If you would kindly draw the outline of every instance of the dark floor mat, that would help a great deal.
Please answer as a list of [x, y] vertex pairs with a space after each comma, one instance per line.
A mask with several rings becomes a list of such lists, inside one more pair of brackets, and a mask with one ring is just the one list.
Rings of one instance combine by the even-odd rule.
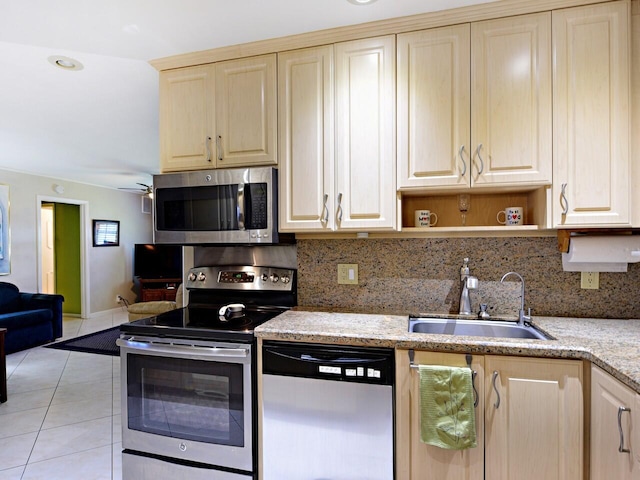
[[97, 332], [47, 345], [46, 348], [50, 348], [107, 355], [118, 356], [120, 353], [119, 348], [115, 343], [120, 334], [120, 326], [116, 326], [108, 329]]

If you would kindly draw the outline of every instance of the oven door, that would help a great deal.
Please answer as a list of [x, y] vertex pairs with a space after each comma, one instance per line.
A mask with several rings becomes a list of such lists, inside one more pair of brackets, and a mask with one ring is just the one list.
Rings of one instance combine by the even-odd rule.
[[248, 344], [228, 344], [216, 342], [181, 340], [129, 336], [118, 340], [121, 356], [123, 447], [130, 450], [172, 458], [251, 472], [254, 468], [252, 401], [252, 346]]

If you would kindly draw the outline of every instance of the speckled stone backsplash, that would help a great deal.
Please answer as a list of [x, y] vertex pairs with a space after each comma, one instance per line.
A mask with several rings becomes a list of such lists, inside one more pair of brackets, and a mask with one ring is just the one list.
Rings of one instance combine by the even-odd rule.
[[[507, 271], [519, 272], [525, 279], [525, 308], [532, 308], [532, 315], [609, 318], [640, 318], [640, 264], [630, 264], [627, 273], [600, 273], [600, 287], [597, 291], [580, 289], [580, 272], [564, 272], [555, 237], [540, 238], [365, 239], [341, 240], [298, 240], [298, 305], [310, 307], [334, 308], [349, 311], [407, 314], [418, 313], [458, 313], [461, 284], [459, 274], [463, 259], [468, 256], [471, 273], [479, 279], [479, 288], [471, 293], [472, 310], [477, 313], [480, 303], [487, 303], [490, 315], [498, 317], [516, 317], [520, 304], [520, 283], [514, 275], [501, 284], [500, 279]], [[359, 285], [337, 285], [337, 263], [358, 263]]]

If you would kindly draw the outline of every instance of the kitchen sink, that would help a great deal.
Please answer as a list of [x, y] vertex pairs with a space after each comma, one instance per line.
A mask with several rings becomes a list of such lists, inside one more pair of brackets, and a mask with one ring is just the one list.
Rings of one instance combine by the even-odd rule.
[[530, 325], [519, 325], [515, 322], [500, 320], [485, 320], [463, 319], [420, 317], [409, 317], [409, 332], [418, 333], [425, 333], [446, 335], [475, 336], [502, 338], [530, 339], [551, 340], [552, 338]]

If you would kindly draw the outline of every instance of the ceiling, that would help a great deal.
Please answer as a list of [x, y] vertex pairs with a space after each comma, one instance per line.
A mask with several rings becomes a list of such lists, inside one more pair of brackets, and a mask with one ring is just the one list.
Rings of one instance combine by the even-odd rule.
[[[113, 0], [103, 2], [88, 2], [84, 0], [0, 0], [0, 58], [6, 59], [0, 78], [0, 168], [106, 187], [137, 187], [136, 182], [150, 184], [152, 174], [159, 173], [158, 106], [158, 72], [148, 64], [149, 60], [179, 54], [340, 26], [488, 2], [493, 0], [377, 0], [369, 5], [355, 5], [343, 0]], [[55, 54], [78, 59], [84, 66], [83, 70], [69, 71], [53, 66], [47, 59]]]

